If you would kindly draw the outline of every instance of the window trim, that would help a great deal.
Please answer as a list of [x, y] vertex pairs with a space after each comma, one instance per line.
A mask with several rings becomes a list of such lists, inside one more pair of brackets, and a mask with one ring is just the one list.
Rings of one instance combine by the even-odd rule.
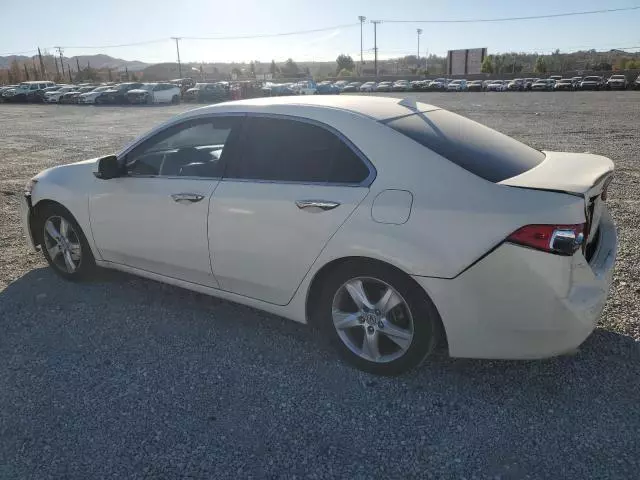
[[[289, 184], [323, 186], [360, 187], [370, 187], [377, 175], [377, 171], [371, 162], [358, 147], [341, 132], [335, 128], [327, 124], [317, 120], [293, 115], [264, 112], [245, 112], [244, 114], [247, 119], [251, 117], [262, 118], [271, 118], [295, 121], [312, 125], [323, 129], [333, 134], [349, 148], [365, 165], [369, 171], [368, 176], [360, 182], [355, 183], [335, 182], [322, 182], [275, 180], [269, 180], [245, 178], [230, 178], [226, 177], [228, 162], [224, 166], [224, 172], [221, 181], [251, 183], [274, 184]], [[240, 135], [243, 135], [246, 123], [243, 122], [241, 129]]]

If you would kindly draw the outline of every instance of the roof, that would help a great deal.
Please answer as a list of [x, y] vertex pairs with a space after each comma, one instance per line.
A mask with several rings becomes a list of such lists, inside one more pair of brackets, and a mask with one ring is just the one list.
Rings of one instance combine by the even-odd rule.
[[396, 97], [349, 95], [326, 96], [321, 95], [297, 96], [266, 97], [229, 102], [203, 107], [197, 110], [198, 114], [213, 113], [222, 110], [242, 112], [243, 111], [269, 111], [269, 107], [280, 107], [285, 106], [294, 107], [315, 107], [336, 109], [365, 116], [379, 121], [412, 113], [416, 111], [424, 112], [436, 110], [440, 108], [424, 103], [416, 102], [412, 99], [403, 99]]

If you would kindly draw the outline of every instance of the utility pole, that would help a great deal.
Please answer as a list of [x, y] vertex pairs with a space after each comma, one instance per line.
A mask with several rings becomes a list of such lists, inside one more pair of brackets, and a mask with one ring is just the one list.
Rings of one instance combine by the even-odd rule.
[[60, 57], [60, 64], [61, 76], [64, 77], [63, 55], [63, 48], [59, 46], [53, 48], [57, 49]]
[[366, 16], [358, 16], [358, 18], [360, 22], [360, 30], [361, 50], [361, 75], [364, 62], [363, 61], [363, 24], [366, 20]]
[[378, 20], [376, 21], [371, 21], [372, 24], [373, 22], [374, 28], [374, 68], [376, 81], [377, 81], [378, 75], [378, 58], [377, 37], [377, 25], [382, 22]]
[[38, 49], [38, 53], [42, 79], [46, 81], [47, 77], [43, 60], [41, 52], [39, 46]]
[[180, 57], [179, 44], [179, 40], [181, 40], [181, 37], [170, 37], [175, 40], [176, 44], [177, 56], [179, 72], [179, 77], [182, 78], [182, 74]]
[[420, 28], [418, 28], [417, 31], [417, 56], [418, 70], [420, 66], [420, 36], [423, 32], [424, 31]]
[[69, 81], [72, 85], [73, 82], [72, 75], [70, 68], [70, 66], [71, 65], [67, 64], [68, 73], [69, 77]]

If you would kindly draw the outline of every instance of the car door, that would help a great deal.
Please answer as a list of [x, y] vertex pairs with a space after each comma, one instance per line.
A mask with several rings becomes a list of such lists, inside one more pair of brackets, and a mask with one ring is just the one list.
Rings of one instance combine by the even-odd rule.
[[225, 175], [212, 198], [209, 213], [209, 238], [213, 269], [222, 289], [267, 302], [283, 305], [289, 302], [303, 278], [328, 241], [366, 195], [376, 171], [354, 146], [326, 126], [293, 118], [249, 115], [245, 121], [241, 136], [240, 151], [227, 165]]
[[243, 117], [215, 117], [187, 120], [163, 130], [135, 147], [119, 159], [126, 167], [126, 175], [108, 180], [97, 179], [89, 201], [91, 228], [97, 248], [104, 260], [203, 285], [217, 287], [217, 283], [211, 269], [207, 230], [207, 218], [210, 198], [219, 182], [229, 143]]

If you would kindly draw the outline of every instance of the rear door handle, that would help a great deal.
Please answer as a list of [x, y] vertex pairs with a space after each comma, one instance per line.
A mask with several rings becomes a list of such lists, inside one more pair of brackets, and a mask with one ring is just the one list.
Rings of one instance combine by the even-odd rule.
[[314, 210], [318, 209], [324, 211], [332, 210], [341, 204], [338, 202], [323, 200], [296, 200], [296, 206], [300, 209], [305, 209]]
[[204, 197], [204, 195], [197, 194], [191, 193], [177, 193], [170, 196], [175, 202], [182, 203], [195, 203], [201, 201]]

